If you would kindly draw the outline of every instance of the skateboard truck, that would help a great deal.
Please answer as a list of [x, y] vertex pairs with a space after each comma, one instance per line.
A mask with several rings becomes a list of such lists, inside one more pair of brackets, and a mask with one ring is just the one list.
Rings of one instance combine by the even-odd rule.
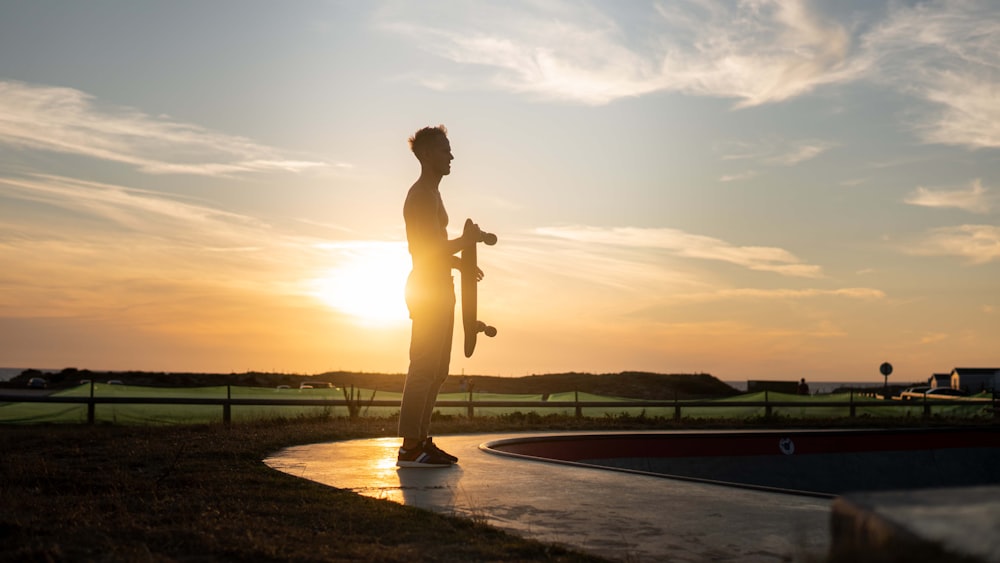
[[466, 240], [473, 239], [473, 243], [467, 245], [461, 250], [460, 265], [462, 296], [462, 313], [465, 338], [464, 347], [465, 356], [470, 358], [476, 348], [477, 336], [481, 331], [488, 337], [494, 337], [497, 333], [497, 329], [478, 319], [477, 310], [477, 286], [478, 282], [477, 243], [481, 242], [488, 246], [496, 245], [497, 239], [496, 235], [482, 231], [471, 219], [467, 219], [464, 226], [463, 236]]

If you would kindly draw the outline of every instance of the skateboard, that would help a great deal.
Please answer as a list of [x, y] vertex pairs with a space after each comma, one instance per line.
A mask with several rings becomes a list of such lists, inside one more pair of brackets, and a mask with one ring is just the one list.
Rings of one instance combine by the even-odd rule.
[[465, 221], [463, 237], [472, 231], [479, 234], [473, 238], [476, 242], [467, 245], [461, 250], [460, 265], [462, 304], [462, 313], [465, 339], [464, 346], [464, 353], [467, 358], [472, 356], [476, 346], [478, 333], [482, 332], [489, 337], [494, 337], [498, 331], [477, 318], [477, 286], [478, 282], [477, 243], [481, 242], [489, 246], [495, 245], [497, 241], [496, 235], [481, 231], [477, 225], [473, 223], [470, 218]]

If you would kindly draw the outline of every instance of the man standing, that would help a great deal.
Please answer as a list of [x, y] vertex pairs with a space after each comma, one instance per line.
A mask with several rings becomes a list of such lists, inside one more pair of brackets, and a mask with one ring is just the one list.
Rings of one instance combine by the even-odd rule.
[[404, 439], [398, 453], [397, 467], [447, 467], [457, 462], [457, 458], [438, 448], [429, 435], [430, 420], [440, 387], [448, 376], [454, 325], [455, 293], [450, 269], [459, 267], [459, 259], [455, 255], [469, 242], [462, 238], [448, 240], [447, 233], [448, 217], [439, 192], [440, 179], [449, 174], [453, 158], [446, 128], [441, 125], [420, 129], [409, 140], [411, 149], [421, 165], [420, 176], [408, 192], [403, 209], [408, 245], [412, 260], [412, 269], [406, 284], [406, 301], [412, 322], [411, 342], [409, 351], [410, 363], [404, 386], [398, 433]]

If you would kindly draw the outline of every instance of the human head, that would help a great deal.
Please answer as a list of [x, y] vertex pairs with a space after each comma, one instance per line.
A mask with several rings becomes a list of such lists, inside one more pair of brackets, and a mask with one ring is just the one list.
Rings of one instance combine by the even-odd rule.
[[423, 151], [430, 146], [441, 137], [447, 138], [447, 128], [443, 125], [439, 125], [435, 127], [425, 127], [419, 130], [412, 136], [408, 140], [412, 152], [420, 159]]
[[412, 151], [416, 157], [427, 170], [428, 166], [438, 174], [445, 175], [450, 172], [450, 163], [453, 158], [447, 134], [447, 129], [443, 124], [435, 127], [425, 127], [419, 130], [408, 139]]

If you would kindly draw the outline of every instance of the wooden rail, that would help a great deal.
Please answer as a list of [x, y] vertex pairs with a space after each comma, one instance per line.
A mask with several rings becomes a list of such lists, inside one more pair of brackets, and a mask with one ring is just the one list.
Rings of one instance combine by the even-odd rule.
[[[920, 406], [924, 417], [931, 417], [932, 407], [965, 406], [972, 404], [988, 405], [994, 415], [1000, 417], [997, 397], [978, 399], [937, 399], [918, 401], [898, 401], [888, 400], [856, 402], [852, 393], [848, 401], [770, 401], [766, 391], [764, 401], [672, 400], [618, 401], [539, 401], [476, 400], [471, 392], [467, 400], [438, 400], [435, 407], [466, 408], [469, 418], [475, 417], [475, 408], [522, 408], [526, 409], [573, 408], [576, 417], [582, 417], [584, 408], [673, 408], [675, 420], [680, 420], [684, 408], [765, 408], [764, 418], [772, 418], [774, 408], [849, 408], [849, 417], [855, 417], [857, 407], [891, 408]], [[232, 398], [230, 389], [227, 385], [227, 396], [214, 398], [156, 397], [104, 397], [91, 395], [78, 397], [33, 395], [0, 395], [0, 403], [88, 404], [87, 422], [94, 425], [96, 404], [198, 405], [221, 406], [223, 410], [223, 422], [230, 425], [232, 406], [301, 406], [334, 407], [400, 407], [400, 400], [369, 400], [286, 398]]]

